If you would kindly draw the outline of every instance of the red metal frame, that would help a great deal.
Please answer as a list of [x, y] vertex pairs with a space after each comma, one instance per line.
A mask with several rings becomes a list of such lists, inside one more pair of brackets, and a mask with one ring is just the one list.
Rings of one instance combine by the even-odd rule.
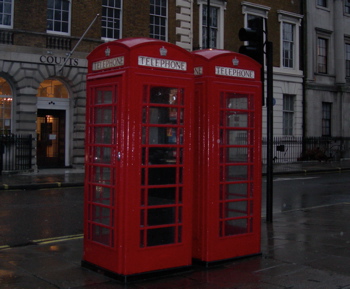
[[135, 38], [114, 41], [99, 46], [88, 56], [87, 97], [86, 157], [85, 202], [85, 230], [83, 263], [88, 264], [124, 277], [142, 273], [189, 266], [191, 262], [192, 200], [193, 179], [191, 175], [193, 169], [192, 152], [193, 67], [191, 54], [177, 46], [153, 39]]
[[246, 56], [227, 51], [217, 50], [194, 51], [195, 71], [196, 126], [195, 139], [197, 146], [197, 151], [195, 159], [195, 170], [194, 213], [193, 254], [194, 258], [207, 263], [260, 253], [261, 169], [261, 98], [260, 65]]

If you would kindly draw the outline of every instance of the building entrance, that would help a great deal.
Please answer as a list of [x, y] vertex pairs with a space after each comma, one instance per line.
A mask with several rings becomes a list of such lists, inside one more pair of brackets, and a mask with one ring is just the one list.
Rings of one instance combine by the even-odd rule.
[[38, 168], [56, 168], [65, 166], [65, 128], [66, 110], [55, 110], [39, 109], [37, 115], [37, 162]]

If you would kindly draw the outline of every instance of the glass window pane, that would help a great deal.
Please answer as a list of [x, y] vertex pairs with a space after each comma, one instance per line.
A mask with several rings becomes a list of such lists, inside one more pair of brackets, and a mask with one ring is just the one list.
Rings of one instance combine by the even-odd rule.
[[229, 184], [225, 185], [225, 193], [224, 200], [232, 200], [244, 198], [249, 197], [248, 194], [248, 187], [249, 187], [248, 183], [236, 183], [232, 184]]
[[147, 232], [147, 246], [156, 246], [170, 244], [175, 243], [175, 227], [168, 227], [164, 228], [150, 229]]
[[98, 144], [112, 144], [112, 142], [113, 128], [109, 127], [95, 127], [94, 130], [94, 135], [95, 143]]
[[168, 168], [167, 167], [163, 168], [149, 168], [148, 179], [148, 184], [151, 185], [161, 185], [172, 184], [176, 184], [176, 168], [170, 167], [172, 168]]
[[172, 187], [170, 188], [152, 188], [148, 189], [148, 205], [151, 206], [158, 205], [175, 204], [176, 200], [176, 187]]
[[243, 217], [248, 215], [248, 201], [235, 201], [231, 202], [228, 202], [224, 203], [224, 218], [230, 218]]
[[[93, 169], [94, 182], [102, 184], [109, 184], [115, 179], [114, 176], [111, 175], [111, 169], [108, 167], [102, 167], [94, 166]], [[96, 186], [96, 190], [97, 192], [97, 188]], [[101, 190], [103, 189], [105, 188], [101, 188]]]
[[108, 187], [98, 186], [92, 186], [92, 200], [95, 204], [96, 203], [107, 205], [111, 205], [112, 204], [112, 200], [113, 194], [111, 193], [112, 189]]
[[243, 219], [224, 221], [225, 231], [225, 236], [228, 236], [240, 234], [249, 233], [248, 228], [248, 219], [243, 218], [245, 219]]
[[147, 218], [148, 222], [147, 226], [154, 226], [159, 225], [174, 224], [175, 222], [175, 207], [169, 207], [167, 208], [148, 209], [148, 214]]

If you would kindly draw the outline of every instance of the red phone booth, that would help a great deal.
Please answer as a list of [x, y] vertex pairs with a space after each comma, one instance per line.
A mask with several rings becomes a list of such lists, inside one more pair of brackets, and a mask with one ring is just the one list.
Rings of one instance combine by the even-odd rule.
[[195, 119], [197, 151], [195, 155], [194, 217], [193, 235], [193, 257], [207, 264], [218, 261], [256, 254], [260, 253], [261, 189], [261, 158], [262, 100], [260, 72], [261, 65], [245, 55], [221, 50], [203, 50], [193, 52], [195, 77]]
[[177, 270], [191, 265], [192, 255], [192, 197], [193, 179], [191, 175], [193, 167], [192, 156], [192, 133], [193, 71], [193, 57], [190, 53], [177, 46], [159, 40], [140, 38], [134, 38], [114, 41], [100, 45], [88, 57], [86, 121], [86, 157], [84, 247], [83, 266], [102, 269], [120, 279], [127, 281], [141, 274], [153, 273], [159, 270]]

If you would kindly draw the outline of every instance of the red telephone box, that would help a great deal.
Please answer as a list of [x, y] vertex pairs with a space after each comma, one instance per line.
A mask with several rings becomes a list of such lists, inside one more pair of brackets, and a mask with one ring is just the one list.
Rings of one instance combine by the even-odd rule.
[[261, 158], [262, 100], [260, 72], [261, 65], [250, 58], [240, 54], [221, 50], [204, 50], [193, 52], [195, 77], [195, 119], [197, 151], [195, 155], [194, 218], [193, 235], [193, 258], [209, 264], [217, 261], [256, 254], [260, 253], [261, 189]]
[[191, 265], [192, 255], [192, 196], [193, 180], [191, 173], [193, 168], [192, 157], [192, 129], [193, 73], [192, 54], [179, 47], [159, 40], [140, 38], [118, 40], [103, 44], [96, 48], [88, 57], [86, 120], [86, 157], [84, 247], [83, 266], [102, 269], [124, 280], [131, 280], [136, 274], [147, 273], [166, 269], [175, 270]]

